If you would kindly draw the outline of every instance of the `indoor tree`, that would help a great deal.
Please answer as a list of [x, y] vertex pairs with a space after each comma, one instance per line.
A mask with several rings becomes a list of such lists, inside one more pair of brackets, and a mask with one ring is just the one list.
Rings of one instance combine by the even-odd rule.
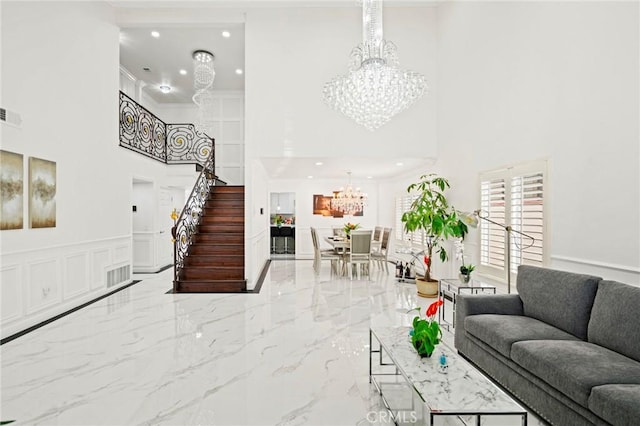
[[446, 179], [435, 174], [421, 175], [419, 181], [408, 186], [407, 192], [412, 193], [417, 192], [417, 198], [413, 201], [409, 210], [403, 213], [402, 220], [406, 232], [413, 232], [417, 230], [424, 230], [426, 237], [426, 263], [425, 281], [431, 281], [431, 267], [434, 248], [443, 262], [448, 259], [448, 255], [442, 243], [450, 237], [464, 237], [467, 232], [467, 227], [457, 215], [455, 209], [450, 206], [444, 194], [445, 190], [451, 187]]

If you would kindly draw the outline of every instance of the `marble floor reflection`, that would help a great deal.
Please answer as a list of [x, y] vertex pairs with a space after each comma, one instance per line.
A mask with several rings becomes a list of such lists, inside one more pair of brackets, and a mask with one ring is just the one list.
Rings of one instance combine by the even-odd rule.
[[[412, 315], [405, 312], [418, 305], [424, 306], [432, 301], [416, 297], [415, 285], [395, 283], [392, 275], [375, 270], [369, 280], [353, 280], [331, 277], [328, 264], [319, 276], [314, 274], [311, 261], [280, 260], [272, 262], [260, 294], [165, 294], [171, 287], [172, 271], [134, 277], [141, 282], [0, 347], [2, 388], [0, 416], [2, 420], [15, 419], [17, 425], [359, 425], [390, 423], [381, 406], [379, 397], [368, 380], [369, 325], [408, 325]], [[539, 425], [533, 417], [529, 424]]]

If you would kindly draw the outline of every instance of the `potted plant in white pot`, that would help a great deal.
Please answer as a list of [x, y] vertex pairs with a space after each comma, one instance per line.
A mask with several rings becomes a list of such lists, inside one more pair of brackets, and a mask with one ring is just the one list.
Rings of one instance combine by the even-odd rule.
[[456, 237], [464, 238], [468, 230], [466, 224], [458, 217], [454, 208], [449, 205], [444, 193], [446, 189], [451, 187], [446, 179], [435, 174], [428, 174], [420, 177], [419, 181], [408, 186], [407, 193], [417, 192], [417, 197], [411, 205], [410, 210], [403, 213], [402, 220], [405, 231], [412, 232], [419, 230], [424, 230], [426, 236], [425, 261], [425, 274], [422, 280], [416, 279], [419, 295], [435, 295], [437, 291], [437, 281], [431, 276], [431, 269], [434, 249], [442, 262], [447, 261], [448, 255], [442, 243], [449, 238]]

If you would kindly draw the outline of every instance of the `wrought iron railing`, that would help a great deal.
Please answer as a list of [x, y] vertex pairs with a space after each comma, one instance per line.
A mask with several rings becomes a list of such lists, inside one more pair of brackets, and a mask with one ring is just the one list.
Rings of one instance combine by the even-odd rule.
[[214, 150], [214, 139], [201, 132], [197, 132], [193, 124], [167, 124], [121, 91], [119, 108], [120, 122], [119, 134], [121, 146], [167, 164], [205, 164]]
[[185, 259], [201, 218], [202, 212], [210, 190], [216, 179], [215, 172], [215, 140], [203, 133], [197, 132], [193, 124], [167, 124], [122, 92], [120, 92], [120, 104], [119, 108], [120, 122], [120, 146], [134, 151], [167, 164], [201, 164], [202, 170], [184, 207], [172, 230], [174, 249], [174, 291], [175, 291]]
[[204, 166], [183, 209], [172, 231], [174, 242], [174, 291], [177, 291], [177, 284], [179, 280], [181, 271], [184, 266], [184, 261], [197, 230], [201, 217], [204, 206], [208, 198], [211, 186], [214, 184], [215, 179], [213, 165], [213, 151], [210, 155]]

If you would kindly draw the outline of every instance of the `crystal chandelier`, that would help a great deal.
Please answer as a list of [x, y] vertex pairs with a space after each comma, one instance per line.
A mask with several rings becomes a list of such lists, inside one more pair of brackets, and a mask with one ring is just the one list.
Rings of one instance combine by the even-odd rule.
[[212, 88], [215, 77], [215, 72], [213, 64], [214, 55], [208, 51], [202, 50], [195, 50], [192, 55], [194, 62], [194, 93], [192, 100], [198, 108], [195, 121], [196, 131], [205, 133], [212, 137], [214, 108], [214, 101]]
[[382, 12], [382, 0], [363, 0], [363, 42], [352, 50], [348, 74], [338, 76], [324, 86], [323, 99], [330, 107], [341, 112], [373, 132], [397, 114], [406, 109], [425, 93], [427, 86], [423, 75], [407, 70], [400, 69], [395, 45], [383, 39]]
[[346, 215], [354, 215], [357, 213], [362, 211], [367, 199], [367, 194], [361, 192], [359, 188], [353, 189], [351, 182], [351, 172], [346, 172], [349, 176], [349, 181], [346, 187], [341, 188], [337, 191], [333, 191], [333, 197], [331, 200], [331, 209], [339, 211]]

